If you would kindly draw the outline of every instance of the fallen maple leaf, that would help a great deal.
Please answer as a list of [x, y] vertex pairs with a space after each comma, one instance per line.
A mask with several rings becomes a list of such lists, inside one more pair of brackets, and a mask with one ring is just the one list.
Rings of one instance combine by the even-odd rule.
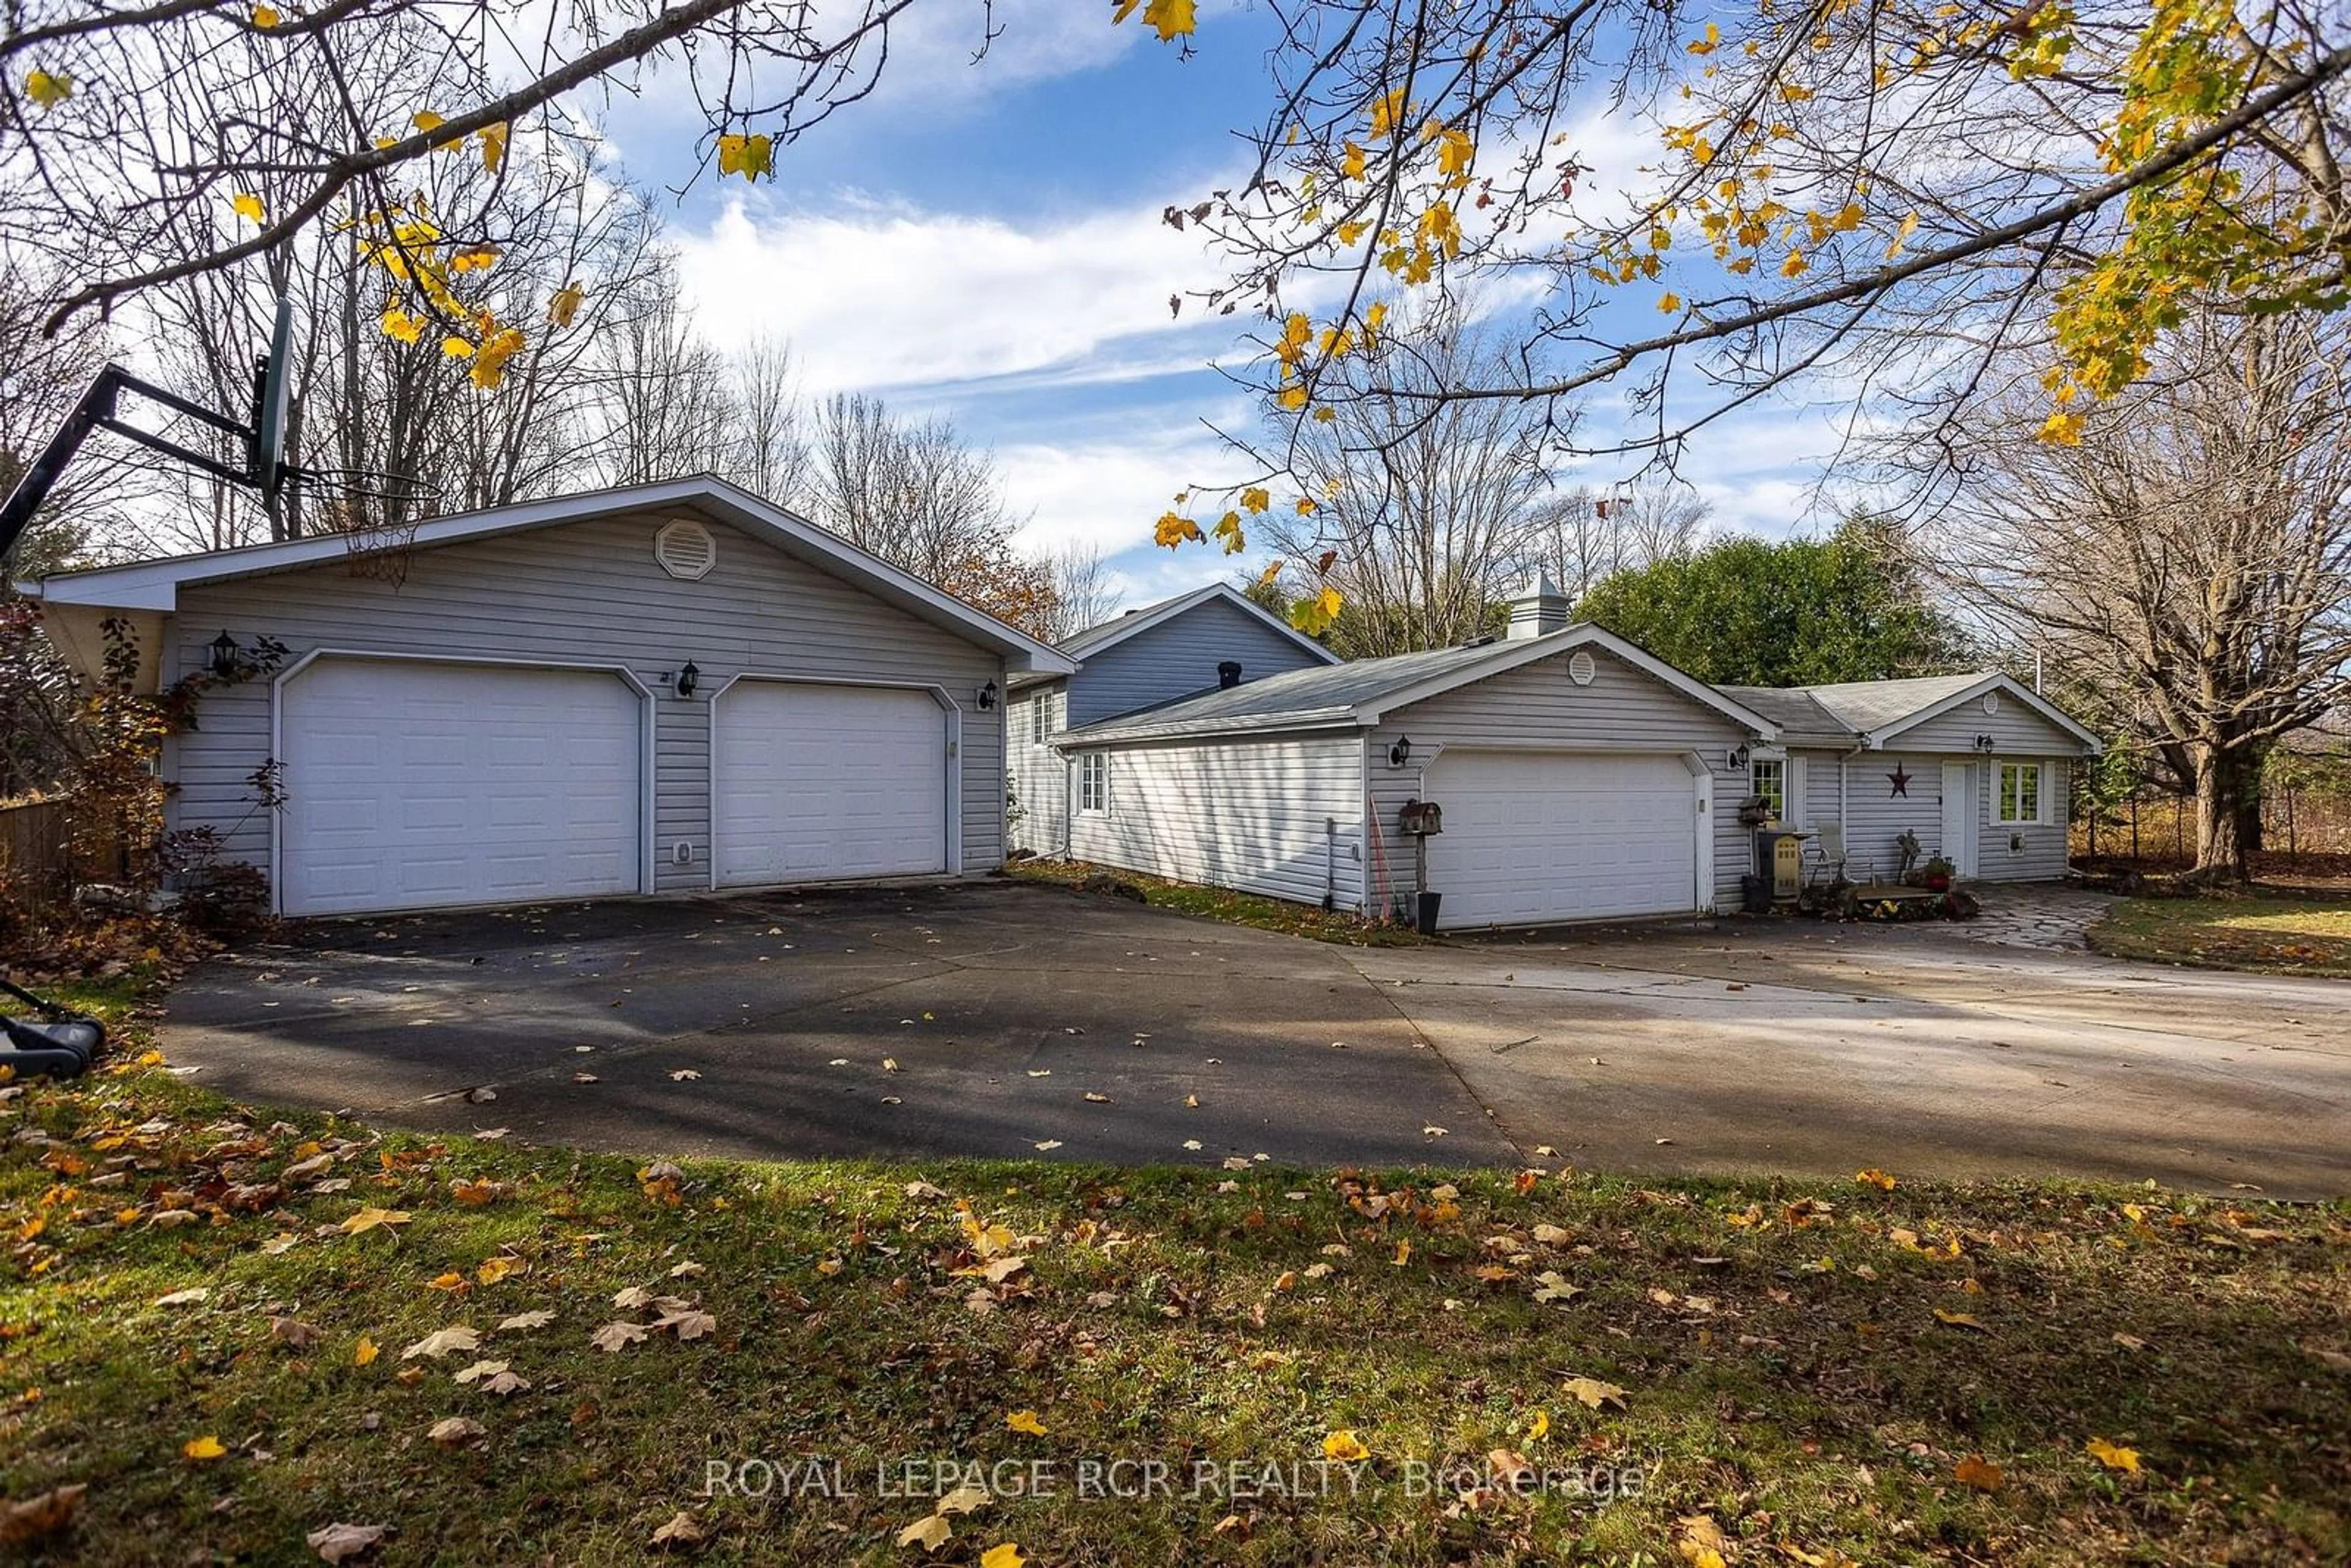
[[613, 1296], [611, 1304], [616, 1310], [628, 1311], [639, 1310], [650, 1304], [653, 1299], [653, 1293], [643, 1287], [632, 1286], [624, 1288]]
[[[697, 1081], [703, 1076], [698, 1071], [691, 1069], [673, 1070], [668, 1075], [673, 1082], [691, 1082]], [[688, 1517], [681, 1512], [677, 1518], [684, 1519]]]
[[510, 1364], [505, 1361], [481, 1360], [455, 1374], [455, 1381], [460, 1385], [471, 1384], [507, 1371]]
[[1978, 1455], [1970, 1455], [1958, 1461], [1954, 1468], [1954, 1477], [1961, 1483], [1987, 1493], [1995, 1493], [2001, 1490], [2004, 1483], [2004, 1474], [2001, 1468]]
[[370, 1206], [364, 1207], [340, 1223], [339, 1228], [346, 1234], [358, 1235], [378, 1228], [393, 1228], [408, 1223], [413, 1217], [407, 1212]]
[[553, 1321], [556, 1315], [551, 1310], [539, 1309], [515, 1314], [501, 1321], [496, 1326], [499, 1331], [520, 1330], [533, 1330], [546, 1326]]
[[187, 1441], [183, 1447], [183, 1457], [193, 1461], [206, 1462], [223, 1458], [227, 1451], [215, 1435], [205, 1435]]
[[591, 1335], [591, 1344], [609, 1353], [616, 1353], [627, 1345], [643, 1342], [648, 1337], [648, 1331], [644, 1326], [626, 1321], [616, 1321], [603, 1325]]
[[980, 1568], [1023, 1568], [1028, 1561], [1014, 1542], [1004, 1542], [985, 1552], [980, 1560]]
[[1548, 1245], [1562, 1245], [1573, 1241], [1574, 1237], [1573, 1230], [1549, 1223], [1538, 1223], [1532, 1229], [1533, 1238], [1539, 1243]]
[[271, 1338], [298, 1348], [306, 1348], [324, 1338], [324, 1331], [288, 1317], [274, 1316], [268, 1320]]
[[207, 1287], [194, 1287], [172, 1292], [157, 1298], [151, 1303], [156, 1307], [172, 1307], [201, 1303], [208, 1298], [210, 1292]]
[[337, 1522], [308, 1532], [304, 1539], [326, 1563], [339, 1564], [350, 1558], [366, 1552], [378, 1543], [386, 1532], [385, 1527]]
[[513, 1275], [525, 1271], [528, 1266], [524, 1261], [501, 1253], [486, 1260], [476, 1269], [475, 1277], [479, 1283], [485, 1286], [494, 1285]]
[[2137, 1450], [2113, 1444], [2102, 1437], [2094, 1437], [2085, 1443], [2085, 1450], [2109, 1469], [2133, 1474], [2141, 1473], [2140, 1458]]
[[1556, 1270], [1545, 1270], [1533, 1278], [1535, 1285], [1534, 1299], [1540, 1302], [1565, 1301], [1583, 1292], [1581, 1288], [1569, 1281]]
[[353, 1360], [354, 1365], [364, 1366], [373, 1362], [380, 1354], [380, 1347], [369, 1336], [361, 1335], [355, 1347]]
[[919, 1545], [927, 1552], [934, 1552], [950, 1538], [952, 1531], [947, 1520], [937, 1513], [933, 1513], [903, 1528], [896, 1537], [898, 1546]]
[[716, 1325], [715, 1316], [696, 1309], [688, 1308], [665, 1312], [653, 1326], [655, 1330], [669, 1329], [680, 1341], [692, 1341], [714, 1333]]
[[1937, 1320], [1949, 1325], [1966, 1328], [1981, 1333], [1989, 1333], [1988, 1327], [1981, 1321], [1969, 1313], [1949, 1311], [1938, 1307], [1932, 1310], [1933, 1315]]
[[1717, 1522], [1708, 1514], [1681, 1517], [1677, 1522], [1675, 1542], [1677, 1553], [1693, 1568], [1725, 1568], [1733, 1545]]
[[437, 1422], [428, 1430], [427, 1437], [432, 1442], [445, 1447], [461, 1446], [474, 1441], [486, 1435], [487, 1429], [479, 1423], [465, 1416], [449, 1416]]
[[1370, 1451], [1353, 1428], [1330, 1432], [1323, 1440], [1322, 1448], [1326, 1458], [1341, 1462], [1353, 1462], [1368, 1458]]
[[1586, 1376], [1579, 1375], [1565, 1380], [1562, 1385], [1563, 1391], [1593, 1409], [1598, 1409], [1608, 1404], [1615, 1404], [1620, 1409], [1624, 1407], [1625, 1390], [1611, 1384]]
[[505, 1193], [504, 1185], [489, 1178], [459, 1178], [452, 1182], [453, 1196], [459, 1204], [469, 1207], [483, 1207], [494, 1202]]
[[934, 1511], [939, 1515], [967, 1514], [993, 1500], [986, 1486], [967, 1480], [939, 1500]]
[[1893, 1191], [1897, 1185], [1895, 1177], [1874, 1167], [1856, 1172], [1855, 1180], [1860, 1184], [1874, 1186], [1883, 1191]]
[[707, 1538], [706, 1533], [689, 1512], [681, 1509], [652, 1534], [650, 1544], [659, 1549], [674, 1545], [695, 1546], [704, 1543]]
[[459, 1352], [471, 1352], [478, 1348], [478, 1335], [468, 1325], [457, 1324], [434, 1332], [403, 1350], [401, 1359], [409, 1360], [421, 1355], [437, 1359], [447, 1354]]

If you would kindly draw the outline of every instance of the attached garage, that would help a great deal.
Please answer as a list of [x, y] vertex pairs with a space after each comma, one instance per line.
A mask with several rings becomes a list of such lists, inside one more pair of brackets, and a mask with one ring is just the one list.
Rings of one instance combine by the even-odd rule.
[[640, 891], [643, 885], [643, 803], [648, 694], [611, 671], [323, 656], [302, 664], [281, 680], [278, 720], [286, 805], [279, 829], [280, 894], [286, 914], [312, 915], [591, 897]]
[[947, 758], [956, 738], [952, 710], [927, 690], [744, 678], [713, 699], [714, 885], [726, 887], [935, 873], [950, 863], [950, 831], [956, 820]]
[[1448, 927], [1526, 925], [1689, 912], [1703, 902], [1698, 883], [1707, 793], [1680, 756], [1594, 754], [1568, 751], [1447, 749], [1428, 770], [1426, 788], [1444, 810], [1443, 831], [1427, 843], [1431, 886], [1445, 891], [1440, 925]]
[[983, 874], [1003, 864], [1007, 806], [1003, 695], [1014, 676], [1067, 676], [1074, 660], [813, 525], [721, 480], [698, 477], [424, 520], [408, 542], [324, 536], [51, 577], [37, 586], [53, 643], [95, 679], [106, 650], [101, 622], [130, 627], [139, 645], [140, 690], [195, 684], [194, 723], [163, 746], [168, 829], [210, 831], [225, 859], [264, 870], [281, 914], [351, 915], [893, 876]]
[[[1546, 591], [1517, 602], [1508, 637], [1464, 646], [1281, 673], [1065, 732], [1056, 740], [1081, 780], [1070, 833], [1073, 858], [1199, 881], [1197, 845], [1214, 845], [1214, 883], [1409, 921], [1419, 918], [1422, 894], [1437, 894], [1438, 925], [1452, 930], [1688, 914], [1729, 904], [1747, 864], [1735, 808], [1747, 748], [1773, 736], [1772, 723], [1596, 625], [1565, 623], [1565, 604]], [[1423, 840], [1404, 830], [1406, 806], [1437, 806], [1443, 829]]]

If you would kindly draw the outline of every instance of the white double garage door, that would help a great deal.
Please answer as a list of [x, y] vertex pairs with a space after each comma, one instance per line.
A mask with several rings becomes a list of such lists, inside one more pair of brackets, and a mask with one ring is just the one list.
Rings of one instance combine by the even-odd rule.
[[1428, 840], [1429, 886], [1441, 894], [1440, 925], [1451, 929], [1687, 913], [1710, 900], [1710, 789], [1707, 776], [1678, 755], [1447, 749], [1431, 767], [1424, 787], [1443, 811], [1442, 832]]
[[[277, 722], [286, 803], [278, 829], [278, 881], [286, 914], [321, 915], [577, 899], [647, 891], [658, 852], [652, 834], [653, 706], [663, 700], [611, 671], [328, 656], [299, 668], [280, 685]], [[690, 754], [708, 737], [709, 842], [685, 840], [716, 887], [939, 873], [948, 863], [948, 716], [925, 690], [745, 679], [704, 704], [708, 730], [664, 739], [689, 753], [680, 776], [695, 778]]]

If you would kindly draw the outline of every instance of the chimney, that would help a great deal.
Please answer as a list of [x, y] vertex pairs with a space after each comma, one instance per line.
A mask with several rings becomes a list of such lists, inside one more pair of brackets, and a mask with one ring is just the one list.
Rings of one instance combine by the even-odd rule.
[[1228, 660], [1217, 664], [1218, 689], [1230, 689], [1238, 685], [1241, 681], [1243, 667], [1239, 662]]
[[1571, 606], [1545, 574], [1540, 572], [1508, 602], [1510, 613], [1507, 634], [1509, 640], [1527, 639], [1561, 631], [1568, 625]]

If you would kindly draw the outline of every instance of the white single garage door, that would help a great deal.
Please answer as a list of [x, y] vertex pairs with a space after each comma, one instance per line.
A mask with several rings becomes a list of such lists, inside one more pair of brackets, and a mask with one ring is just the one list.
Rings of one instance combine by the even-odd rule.
[[328, 657], [298, 673], [283, 686], [280, 718], [287, 802], [281, 834], [283, 908], [295, 915], [580, 898], [640, 891], [643, 698], [612, 673]]
[[1673, 756], [1602, 756], [1551, 752], [1448, 751], [1432, 767], [1425, 788], [1443, 811], [1443, 831], [1428, 841], [1430, 888], [1441, 894], [1440, 925], [1456, 928], [1687, 912], [1696, 906], [1698, 842], [1705, 822], [1697, 815], [1695, 778]]
[[714, 861], [718, 885], [734, 886], [936, 873], [946, 870], [947, 801], [946, 715], [925, 691], [745, 679], [721, 693], [714, 708]]

